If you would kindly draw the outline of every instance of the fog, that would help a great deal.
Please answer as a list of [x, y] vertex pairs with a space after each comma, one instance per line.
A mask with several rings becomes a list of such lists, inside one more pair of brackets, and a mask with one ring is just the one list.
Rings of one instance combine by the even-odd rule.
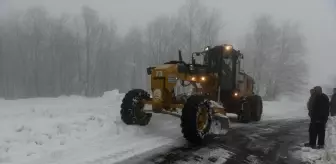
[[[222, 31], [223, 35], [222, 40], [232, 42], [233, 44], [237, 42], [251, 22], [252, 18], [261, 13], [269, 13], [278, 19], [290, 19], [300, 21], [308, 42], [310, 59], [306, 59], [311, 63], [310, 72], [311, 70], [311, 81], [312, 85], [318, 85], [322, 83], [326, 83], [328, 76], [336, 70], [336, 66], [334, 67], [333, 60], [336, 60], [335, 52], [333, 47], [336, 46], [336, 34], [334, 29], [336, 29], [336, 8], [333, 0], [252, 0], [206, 0], [206, 5], [219, 9], [223, 15], [224, 20], [226, 24], [225, 31]], [[56, 1], [52, 0], [2, 0], [4, 5], [10, 9], [23, 9], [31, 6], [38, 5], [46, 6], [51, 13], [58, 14], [63, 12], [79, 14], [82, 5], [88, 5], [97, 10], [102, 17], [106, 19], [112, 19], [117, 23], [119, 32], [123, 34], [132, 26], [144, 26], [151, 20], [161, 14], [174, 14], [183, 3], [181, 0], [143, 0], [139, 1], [125, 0], [63, 0]]]
[[[221, 30], [218, 39], [219, 42], [232, 44], [239, 48], [244, 45], [244, 38], [246, 34], [252, 27], [252, 21], [261, 14], [268, 13], [279, 23], [285, 20], [291, 20], [300, 22], [300, 29], [304, 34], [306, 41], [307, 52], [306, 61], [309, 65], [309, 69], [308, 86], [317, 85], [331, 84], [330, 77], [335, 75], [336, 65], [334, 64], [336, 57], [334, 48], [336, 45], [336, 6], [333, 0], [242, 0], [207, 0], [202, 2], [209, 7], [217, 9], [220, 13], [225, 26]], [[144, 29], [149, 22], [161, 15], [176, 15], [177, 11], [184, 3], [184, 1], [178, 0], [143, 0], [139, 1], [129, 0], [60, 0], [0, 0], [0, 13], [4, 15], [14, 10], [22, 10], [36, 5], [46, 7], [49, 13], [55, 15], [59, 15], [63, 13], [80, 14], [82, 5], [87, 5], [98, 12], [100, 17], [107, 21], [112, 19], [117, 26], [117, 33], [123, 37], [134, 26]], [[248, 51], [244, 55], [249, 56]]]

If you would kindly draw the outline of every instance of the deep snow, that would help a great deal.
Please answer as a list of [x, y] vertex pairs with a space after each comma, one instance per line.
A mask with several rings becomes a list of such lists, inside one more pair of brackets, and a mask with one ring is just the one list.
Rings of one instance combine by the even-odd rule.
[[[13, 164], [51, 164], [55, 163], [68, 164], [98, 163], [105, 162], [112, 163], [121, 161], [130, 157], [156, 148], [165, 145], [184, 143], [180, 130], [180, 119], [167, 115], [154, 115], [149, 125], [145, 127], [131, 126], [127, 126], [122, 123], [120, 119], [120, 102], [124, 95], [115, 90], [105, 93], [101, 98], [87, 98], [76, 96], [53, 98], [39, 98], [18, 100], [14, 101], [4, 100], [0, 100], [0, 163]], [[305, 103], [284, 101], [277, 102], [264, 102], [264, 115], [263, 120], [267, 120], [289, 118], [307, 117], [307, 112], [304, 107]]]

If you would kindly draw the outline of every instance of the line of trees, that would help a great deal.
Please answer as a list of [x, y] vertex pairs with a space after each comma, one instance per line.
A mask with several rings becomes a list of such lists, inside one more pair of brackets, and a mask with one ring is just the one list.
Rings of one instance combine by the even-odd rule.
[[[131, 28], [125, 36], [121, 37], [117, 32], [117, 27], [114, 23], [101, 20], [97, 12], [90, 7], [84, 6], [80, 15], [63, 15], [59, 17], [52, 16], [42, 7], [34, 7], [22, 12], [12, 12], [7, 18], [0, 20], [0, 96], [9, 99], [36, 97], [53, 97], [61, 95], [71, 95], [100, 96], [103, 92], [117, 88], [123, 92], [133, 88], [148, 88], [148, 81], [145, 68], [151, 65], [161, 64], [167, 60], [177, 60], [177, 50], [181, 49], [186, 59], [190, 59], [189, 54], [193, 51], [197, 51], [208, 45], [220, 44], [218, 38], [220, 31], [226, 28], [219, 12], [204, 5], [198, 0], [186, 0], [186, 2], [174, 16], [162, 15], [149, 22], [145, 29], [135, 27]], [[280, 94], [288, 92], [296, 92], [304, 83], [306, 75], [306, 67], [301, 57], [305, 54], [303, 38], [299, 31], [299, 25], [287, 22], [280, 27], [276, 27], [270, 16], [264, 15], [254, 21], [256, 26], [246, 37], [246, 46], [242, 48], [247, 57], [245, 70], [249, 71], [259, 84], [258, 90], [264, 88], [265, 96], [274, 98]]]
[[308, 84], [309, 77], [306, 59], [307, 48], [305, 46], [305, 39], [303, 35], [300, 31], [300, 27], [297, 22], [285, 21], [278, 27], [270, 15], [263, 15], [254, 20], [254, 27], [250, 34], [248, 33], [245, 40], [245, 46], [243, 51], [247, 54], [247, 62], [245, 62], [252, 75], [258, 84], [256, 89], [258, 93], [262, 94], [266, 99], [274, 99], [281, 94], [293, 95], [301, 92]]

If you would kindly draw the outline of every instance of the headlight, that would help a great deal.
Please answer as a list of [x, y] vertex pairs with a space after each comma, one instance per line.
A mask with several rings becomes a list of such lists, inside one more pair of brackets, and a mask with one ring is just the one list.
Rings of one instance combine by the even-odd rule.
[[192, 77], [191, 79], [192, 81], [196, 81], [196, 77]]
[[204, 48], [204, 51], [208, 51], [209, 50], [209, 46], [208, 46]]
[[202, 76], [204, 77], [201, 77], [201, 80], [204, 81], [206, 80], [206, 77]]
[[239, 95], [238, 92], [234, 92], [233, 96], [236, 97]]
[[224, 45], [225, 52], [226, 51], [231, 51], [233, 47], [231, 46], [233, 45]]

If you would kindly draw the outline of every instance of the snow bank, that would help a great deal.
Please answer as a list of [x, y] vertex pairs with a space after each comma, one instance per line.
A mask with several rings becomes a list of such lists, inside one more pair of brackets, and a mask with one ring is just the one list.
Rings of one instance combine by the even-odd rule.
[[326, 142], [326, 147], [325, 161], [333, 161], [333, 163], [336, 163], [336, 117], [330, 117], [330, 119], [328, 121], [328, 125], [326, 129], [326, 139], [325, 144]]
[[302, 148], [300, 152], [301, 158], [306, 162], [318, 164], [335, 164], [336, 162], [336, 117], [330, 117], [327, 124], [326, 131], [325, 145], [325, 149], [318, 150], [309, 148]]
[[156, 116], [147, 127], [129, 126], [124, 125], [120, 119], [120, 102], [124, 95], [115, 90], [105, 93], [101, 98], [86, 98], [78, 96], [63, 96], [56, 98], [38, 98], [18, 100], [0, 100], [0, 163], [9, 164], [50, 164], [54, 163], [71, 164], [91, 162], [104, 160], [110, 163], [117, 162], [148, 150], [176, 141], [176, 137], [181, 137], [179, 128], [179, 121], [169, 116]]

